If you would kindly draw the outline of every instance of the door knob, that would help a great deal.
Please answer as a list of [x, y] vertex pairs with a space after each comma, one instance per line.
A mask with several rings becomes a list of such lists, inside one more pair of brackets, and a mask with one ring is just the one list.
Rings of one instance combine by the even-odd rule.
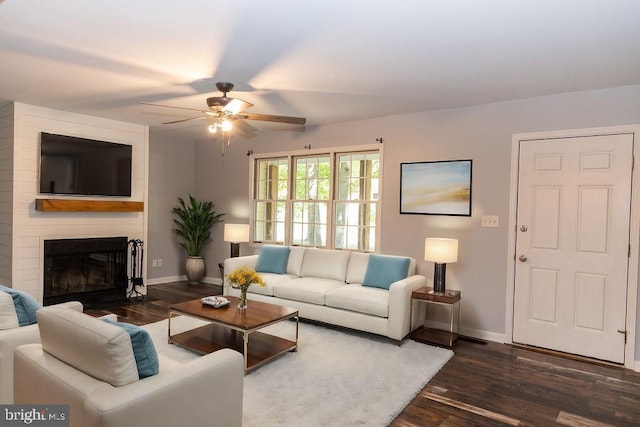
[[524, 255], [520, 255], [518, 259], [520, 260], [518, 261], [525, 262], [526, 262], [528, 258], [526, 258], [528, 257]]
[[520, 231], [524, 232], [528, 231], [528, 227], [526, 225], [522, 225], [520, 228]]

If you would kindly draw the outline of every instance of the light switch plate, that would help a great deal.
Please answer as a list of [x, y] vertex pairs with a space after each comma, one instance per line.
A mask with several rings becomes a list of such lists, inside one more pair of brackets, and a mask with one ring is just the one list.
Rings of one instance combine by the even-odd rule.
[[499, 218], [498, 216], [490, 215], [484, 215], [486, 216], [482, 216], [482, 221], [481, 223], [482, 227], [498, 227], [499, 225]]

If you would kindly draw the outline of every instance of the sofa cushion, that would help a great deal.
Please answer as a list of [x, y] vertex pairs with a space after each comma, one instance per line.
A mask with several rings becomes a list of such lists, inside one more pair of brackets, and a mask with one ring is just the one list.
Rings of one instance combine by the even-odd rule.
[[248, 288], [248, 293], [251, 293], [264, 295], [273, 296], [274, 285], [287, 280], [295, 279], [298, 277], [290, 274], [260, 273], [265, 284], [265, 286], [253, 285]]
[[330, 307], [338, 308], [380, 317], [388, 317], [389, 293], [387, 290], [373, 287], [368, 287], [357, 285], [348, 285], [337, 288], [328, 292], [325, 297], [325, 304]]
[[282, 274], [286, 272], [290, 249], [290, 247], [269, 245], [262, 245], [260, 248], [255, 270], [258, 272]]
[[410, 262], [409, 258], [402, 257], [372, 254], [369, 257], [367, 268], [362, 284], [366, 286], [388, 289], [392, 283], [406, 278], [408, 274]]
[[16, 314], [18, 318], [19, 326], [24, 326], [34, 324], [37, 322], [36, 316], [36, 312], [40, 307], [39, 303], [30, 295], [28, 293], [4, 286], [0, 285], [0, 291], [6, 292], [12, 297]]
[[292, 274], [297, 276], [301, 276], [301, 269], [306, 249], [307, 248], [301, 247], [295, 247], [290, 247], [289, 259], [287, 266], [287, 273]]
[[55, 307], [45, 307], [37, 311], [37, 316], [43, 350], [75, 368], [99, 380], [107, 382], [116, 387], [122, 386], [139, 380], [137, 367], [129, 334], [122, 328], [73, 310]]
[[283, 281], [274, 286], [274, 296], [281, 298], [286, 299], [310, 303], [320, 305], [324, 305], [325, 301], [325, 295], [332, 290], [346, 285], [342, 282], [330, 279], [311, 277], [304, 277], [291, 280]]
[[330, 250], [322, 249], [306, 249], [301, 270], [301, 277], [312, 277], [330, 279], [339, 281], [343, 283], [345, 282], [350, 253], [349, 251]]
[[0, 291], [0, 330], [11, 329], [19, 327], [19, 323], [12, 297], [11, 295], [3, 291]]
[[157, 353], [149, 332], [137, 326], [132, 324], [114, 321], [108, 318], [103, 318], [102, 320], [122, 328], [128, 333], [131, 340], [139, 378], [141, 379], [155, 375], [159, 373], [159, 362]]
[[348, 269], [346, 277], [346, 283], [353, 283], [362, 284], [367, 268], [370, 254], [361, 252], [352, 252], [349, 259]]

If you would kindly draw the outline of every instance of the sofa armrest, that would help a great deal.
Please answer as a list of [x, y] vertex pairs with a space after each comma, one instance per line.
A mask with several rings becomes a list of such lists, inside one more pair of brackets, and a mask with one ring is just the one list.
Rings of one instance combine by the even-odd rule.
[[224, 288], [224, 294], [228, 294], [228, 290], [229, 286], [226, 276], [234, 271], [239, 268], [244, 266], [250, 268], [255, 269], [257, 263], [258, 255], [247, 255], [249, 256], [244, 256], [225, 259], [224, 263], [224, 267], [225, 277], [223, 278]]
[[9, 404], [13, 403], [13, 388], [14, 352], [17, 347], [25, 344], [40, 343], [39, 327], [36, 324], [0, 331], [0, 404]]
[[411, 313], [411, 295], [413, 291], [421, 287], [426, 286], [426, 278], [421, 275], [414, 275], [405, 279], [392, 283], [389, 289], [389, 309], [388, 336], [393, 339], [400, 341], [411, 332], [411, 321], [410, 317]]
[[205, 425], [242, 426], [242, 418], [244, 364], [242, 354], [229, 349], [223, 349], [199, 358], [180, 367], [121, 387], [111, 387], [101, 388], [88, 395], [85, 401], [85, 422], [89, 425], [116, 427], [126, 425], [161, 425], [200, 426]]

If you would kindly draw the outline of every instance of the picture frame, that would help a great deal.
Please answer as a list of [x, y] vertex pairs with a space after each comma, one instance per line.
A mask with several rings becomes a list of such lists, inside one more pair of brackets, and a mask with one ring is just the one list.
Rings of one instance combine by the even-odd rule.
[[427, 161], [422, 162], [400, 163], [400, 214], [436, 215], [457, 216], [471, 216], [472, 198], [472, 159], [463, 160]]

